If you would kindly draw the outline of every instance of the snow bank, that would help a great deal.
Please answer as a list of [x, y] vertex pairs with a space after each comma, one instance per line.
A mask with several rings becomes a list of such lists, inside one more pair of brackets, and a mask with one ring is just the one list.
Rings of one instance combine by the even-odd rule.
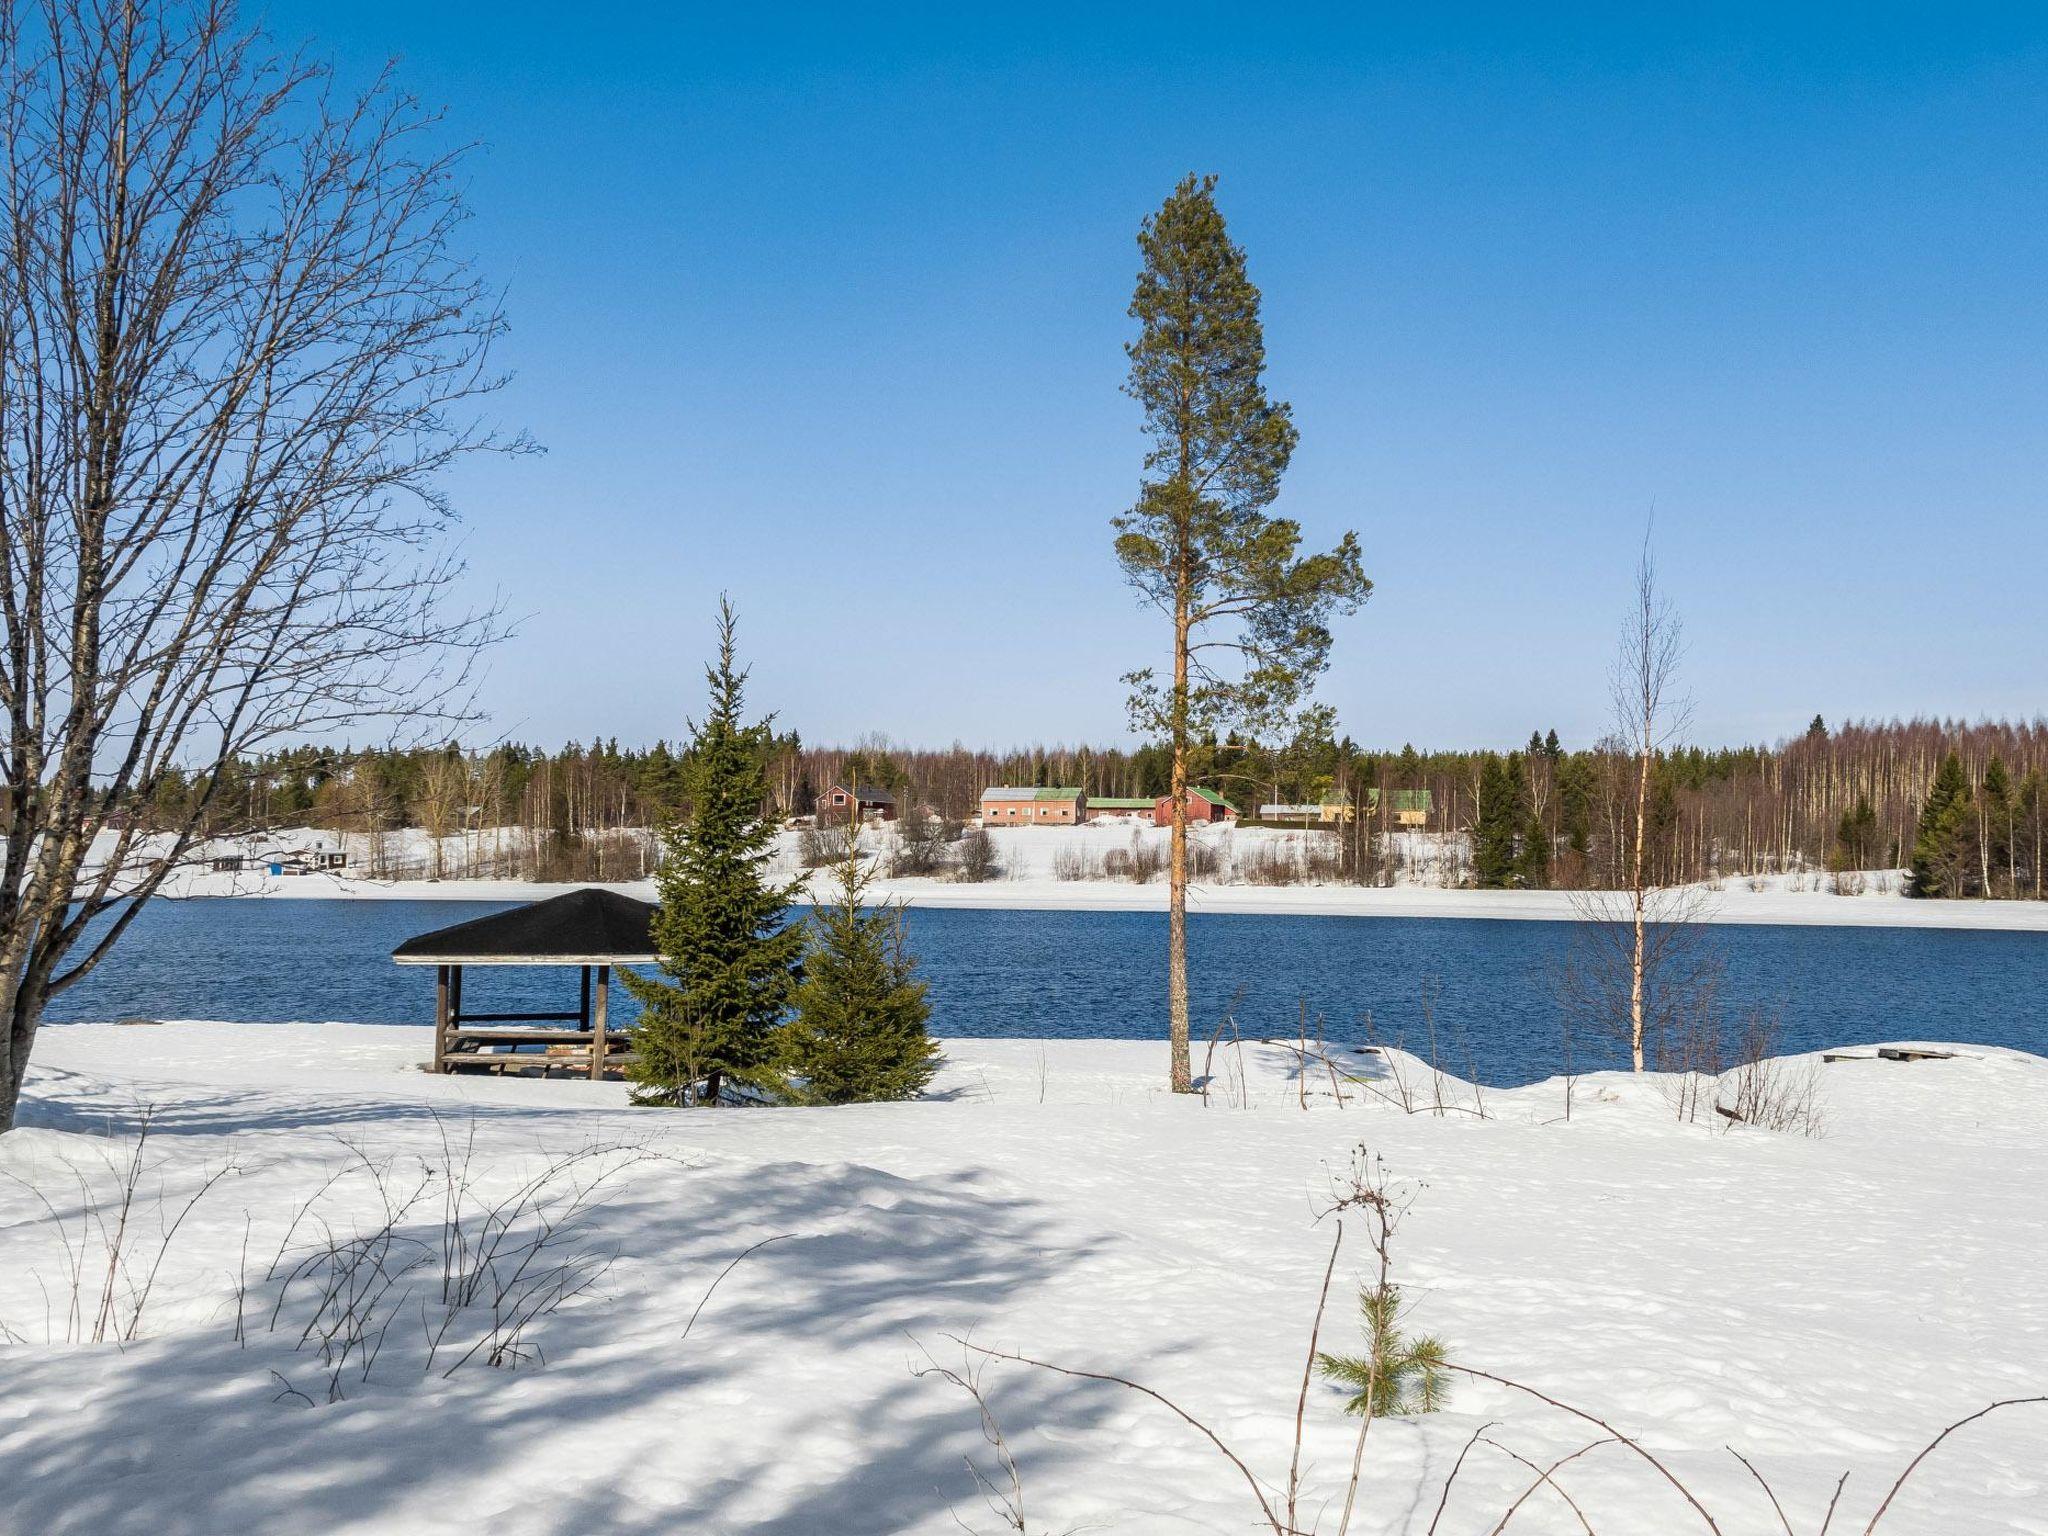
[[[53, 1025], [39, 1043], [26, 1128], [0, 1141], [0, 1322], [28, 1341], [0, 1348], [0, 1531], [170, 1535], [293, 1529], [333, 1533], [929, 1533], [994, 1528], [962, 1461], [989, 1458], [971, 1402], [915, 1367], [961, 1359], [949, 1336], [1145, 1381], [1196, 1411], [1267, 1480], [1284, 1479], [1306, 1336], [1332, 1230], [1314, 1218], [1361, 1142], [1416, 1188], [1394, 1251], [1416, 1328], [1442, 1334], [1458, 1359], [1541, 1388], [1638, 1436], [1738, 1532], [1777, 1529], [1761, 1493], [1723, 1445], [1748, 1454], [1809, 1531], [1843, 1470], [1851, 1473], [1835, 1528], [1859, 1531], [1904, 1462], [1940, 1428], [1994, 1399], [2048, 1390], [2047, 1060], [1968, 1046], [1950, 1061], [1817, 1064], [1829, 1133], [1818, 1139], [1679, 1122], [1665, 1084], [1602, 1074], [1577, 1080], [1568, 1124], [1561, 1082], [1483, 1096], [1447, 1079], [1448, 1114], [1404, 1113], [1440, 1091], [1413, 1059], [1354, 1057], [1346, 1103], [1279, 1045], [1224, 1053], [1208, 1103], [1162, 1093], [1163, 1046], [1124, 1042], [953, 1041], [931, 1100], [838, 1110], [630, 1112], [617, 1085], [428, 1078], [426, 1032], [384, 1026]], [[541, 1159], [623, 1142], [661, 1156], [624, 1169], [593, 1204], [588, 1242], [617, 1257], [599, 1284], [535, 1325], [542, 1363], [423, 1376], [416, 1320], [331, 1404], [312, 1356], [264, 1325], [262, 1268], [308, 1200], [324, 1234], [375, 1231], [384, 1208], [353, 1164], [440, 1169], [473, 1135], [478, 1184], [508, 1189]], [[1118, 1389], [1003, 1363], [983, 1379], [1020, 1464], [1031, 1531], [1244, 1532], [1256, 1523], [1241, 1479], [1159, 1405]], [[207, 1171], [233, 1165], [175, 1236], [134, 1344], [44, 1343], [46, 1296], [64, 1297], [63, 1232], [82, 1233], [80, 1183], [107, 1193], [144, 1104], [157, 1106], [142, 1193], [176, 1207]], [[1375, 1427], [1356, 1531], [1422, 1532], [1453, 1461], [1477, 1428], [1544, 1462], [1587, 1442], [1586, 1427], [1504, 1389], [1467, 1381], [1442, 1414]], [[1961, 1431], [1924, 1466], [1880, 1529], [1888, 1536], [2048, 1531], [2048, 1422], [2018, 1409]], [[1702, 1529], [1640, 1462], [1609, 1446], [1559, 1476], [1600, 1531]], [[1531, 1475], [1483, 1446], [1466, 1465], [1444, 1529], [1486, 1531]], [[1312, 1390], [1306, 1460], [1316, 1505], [1340, 1487], [1353, 1436], [1333, 1388]], [[1355, 1345], [1351, 1287], [1370, 1267], [1356, 1229], [1343, 1250], [1324, 1347]], [[1516, 1531], [1580, 1531], [1564, 1504], [1544, 1493], [1517, 1514]], [[236, 1343], [238, 1275], [256, 1270]], [[407, 1220], [436, 1232], [431, 1199]]]
[[[1115, 820], [1070, 828], [1009, 828], [993, 830], [1002, 876], [972, 885], [927, 877], [878, 880], [877, 897], [928, 906], [1010, 909], [1165, 910], [1168, 895], [1162, 879], [1143, 884], [1059, 877], [1063, 854], [1099, 864], [1109, 852], [1130, 847], [1133, 839], [1159, 840], [1165, 831]], [[1836, 926], [1879, 926], [2048, 932], [2048, 902], [1914, 901], [1903, 896], [1896, 871], [1867, 871], [1850, 883], [1858, 894], [1837, 895], [1831, 877], [1811, 871], [1723, 880], [1700, 892], [1699, 916], [1712, 922]], [[1205, 912], [1570, 921], [1577, 914], [1571, 894], [1563, 891], [1485, 891], [1403, 881], [1384, 889], [1331, 884], [1267, 886], [1209, 881], [1191, 886], [1190, 907]], [[166, 887], [166, 895], [525, 901], [560, 893], [563, 885], [499, 879], [374, 880], [363, 877], [357, 839], [350, 839], [351, 868], [342, 872], [271, 876], [259, 869], [220, 874], [202, 866], [177, 873]], [[1310, 834], [1270, 828], [1204, 828], [1197, 834], [1225, 864], [1266, 849], [1297, 849]], [[784, 874], [798, 874], [795, 834], [785, 834], [777, 865]], [[652, 881], [618, 882], [613, 888], [652, 900]], [[829, 897], [829, 876], [816, 876], [817, 893]], [[1412, 871], [1432, 856], [1417, 852], [1405, 867]], [[416, 860], [420, 849], [409, 842], [405, 857]], [[316, 834], [279, 834], [288, 842]]]

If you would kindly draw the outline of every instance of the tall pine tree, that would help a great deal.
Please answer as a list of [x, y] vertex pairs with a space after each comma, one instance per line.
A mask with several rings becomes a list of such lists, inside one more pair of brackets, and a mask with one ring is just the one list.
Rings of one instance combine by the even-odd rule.
[[1170, 751], [1171, 820], [1168, 877], [1168, 1018], [1170, 1087], [1190, 1092], [1186, 898], [1189, 870], [1186, 800], [1198, 743], [1225, 728], [1275, 740], [1328, 663], [1331, 616], [1354, 611], [1370, 594], [1355, 533], [1346, 532], [1328, 553], [1302, 553], [1300, 525], [1268, 514], [1297, 439], [1287, 406], [1267, 397], [1259, 291], [1249, 279], [1244, 251], [1230, 237], [1214, 196], [1214, 179], [1189, 175], [1140, 229], [1142, 265], [1129, 312], [1141, 332], [1126, 348], [1130, 366], [1125, 390], [1143, 406], [1148, 448], [1138, 503], [1114, 520], [1116, 557], [1130, 585], [1171, 623], [1167, 677], [1146, 668], [1131, 673], [1130, 721], [1140, 734], [1163, 741]]
[[804, 932], [787, 918], [795, 886], [776, 884], [766, 874], [776, 829], [763, 817], [772, 717], [750, 725], [743, 722], [745, 672], [736, 667], [736, 617], [728, 599], [720, 598], [717, 661], [707, 669], [711, 709], [694, 734], [679, 777], [689, 807], [687, 820], [670, 823], [663, 836], [664, 856], [656, 881], [660, 909], [652, 927], [661, 976], [649, 978], [622, 972], [622, 980], [644, 1009], [633, 1032], [635, 1102], [663, 1104], [717, 1103], [726, 1079], [759, 1087], [771, 1084], [776, 1039], [800, 976]]
[[939, 1047], [925, 1032], [931, 1006], [906, 944], [901, 909], [893, 905], [870, 906], [864, 901], [874, 874], [862, 863], [857, 847], [850, 847], [840, 870], [839, 899], [816, 910], [811, 919], [804, 977], [796, 995], [796, 1016], [781, 1033], [778, 1090], [790, 1102], [830, 1105], [914, 1098], [923, 1091], [940, 1064]]

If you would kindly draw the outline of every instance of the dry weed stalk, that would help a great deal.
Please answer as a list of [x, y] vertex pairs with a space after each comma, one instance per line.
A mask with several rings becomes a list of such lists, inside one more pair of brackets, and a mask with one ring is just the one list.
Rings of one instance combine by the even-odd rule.
[[[588, 1242], [587, 1226], [601, 1193], [627, 1169], [662, 1156], [635, 1142], [598, 1143], [544, 1158], [536, 1170], [501, 1197], [483, 1195], [475, 1171], [475, 1121], [459, 1142], [441, 1125], [442, 1156], [433, 1162], [409, 1156], [381, 1159], [348, 1142], [349, 1157], [295, 1213], [263, 1279], [277, 1286], [269, 1311], [268, 1331], [290, 1333], [292, 1349], [314, 1351], [327, 1377], [328, 1401], [341, 1399], [346, 1375], [367, 1383], [395, 1322], [416, 1311], [423, 1351], [421, 1372], [450, 1376], [476, 1359], [495, 1367], [523, 1365], [544, 1358], [531, 1333], [537, 1323], [594, 1286], [609, 1269], [613, 1256]], [[339, 1230], [320, 1207], [324, 1197], [348, 1178], [369, 1180], [379, 1211], [373, 1225]], [[308, 1227], [317, 1235], [300, 1245], [299, 1233]]]
[[[131, 1342], [140, 1335], [148, 1303], [175, 1238], [190, 1214], [222, 1180], [241, 1171], [233, 1158], [204, 1173], [190, 1194], [173, 1207], [164, 1175], [170, 1159], [152, 1163], [147, 1155], [158, 1106], [148, 1103], [139, 1109], [136, 1132], [121, 1154], [95, 1148], [115, 1186], [112, 1196], [104, 1198], [87, 1171], [67, 1161], [64, 1168], [78, 1189], [77, 1207], [71, 1221], [41, 1188], [7, 1169], [0, 1172], [32, 1196], [53, 1224], [62, 1258], [63, 1306], [61, 1338], [49, 1288], [39, 1271], [33, 1273], [45, 1299], [44, 1332], [45, 1342], [86, 1343]], [[157, 1224], [153, 1242], [142, 1236], [143, 1224], [152, 1213]], [[0, 1324], [0, 1335], [20, 1343], [22, 1335]], [[145, 1177], [156, 1177], [154, 1195], [144, 1194]]]

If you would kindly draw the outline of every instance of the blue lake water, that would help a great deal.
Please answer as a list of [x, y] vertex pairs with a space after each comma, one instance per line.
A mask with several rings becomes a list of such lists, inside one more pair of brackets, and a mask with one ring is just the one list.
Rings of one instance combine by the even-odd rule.
[[[1561, 1067], [1558, 1018], [1548, 976], [1567, 951], [1571, 924], [1538, 921], [1198, 914], [1191, 918], [1191, 970], [1197, 1033], [1204, 1036], [1229, 1009], [1246, 1035], [1293, 1033], [1303, 1002], [1336, 1040], [1364, 1039], [1368, 1013], [1375, 1036], [1420, 1048], [1424, 991], [1434, 989], [1437, 1036], [1447, 1069], [1462, 1071], [1468, 1058], [1493, 1086], [1537, 1080]], [[320, 1020], [421, 1024], [431, 1022], [432, 969], [393, 966], [388, 954], [403, 938], [502, 909], [507, 903], [221, 899], [154, 902], [99, 969], [52, 1005], [53, 1019], [202, 1018], [243, 1021]], [[1882, 1038], [1935, 1038], [2048, 1050], [2048, 934], [1719, 924], [1707, 932], [1726, 970], [1722, 993], [1731, 1011], [1757, 1005], [1780, 1016], [1784, 1049], [1810, 1049]], [[909, 937], [933, 996], [933, 1032], [943, 1036], [1160, 1038], [1163, 1034], [1165, 919], [1163, 913], [910, 908]], [[481, 968], [466, 973], [465, 1004], [480, 1012], [574, 1007], [575, 972]], [[612, 1019], [631, 1019], [632, 1001], [615, 985]], [[1596, 1048], [1581, 1040], [1575, 1052], [1583, 1068]]]

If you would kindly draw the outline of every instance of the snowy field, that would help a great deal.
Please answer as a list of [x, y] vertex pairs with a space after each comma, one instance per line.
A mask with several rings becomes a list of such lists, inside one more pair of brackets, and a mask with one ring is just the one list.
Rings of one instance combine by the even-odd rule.
[[[1144, 884], [1059, 877], [1062, 856], [1091, 866], [1137, 842], [1164, 844], [1165, 830], [1108, 820], [1075, 828], [1007, 828], [991, 831], [1002, 875], [982, 884], [927, 878], [878, 880], [876, 897], [929, 906], [1025, 909], [1164, 910], [1168, 895], [1162, 878]], [[1902, 895], [1900, 872], [1885, 870], [1851, 875], [1853, 895], [1839, 894], [1833, 877], [1817, 870], [1726, 880], [1702, 890], [1696, 908], [1701, 920], [1721, 922], [2048, 931], [2048, 901], [1913, 901]], [[1462, 889], [1431, 882], [1442, 869], [1444, 840], [1429, 834], [1397, 833], [1403, 868], [1394, 886], [1249, 884], [1239, 878], [1197, 881], [1191, 889], [1191, 909], [1216, 913], [1343, 914], [1418, 917], [1568, 920], [1577, 915], [1570, 892]], [[339, 873], [270, 876], [257, 868], [218, 874], [203, 866], [177, 872], [165, 888], [166, 895], [523, 901], [560, 893], [564, 885], [501, 879], [368, 879], [360, 837], [347, 837], [351, 868]], [[1272, 850], [1297, 852], [1313, 834], [1267, 828], [1204, 828], [1197, 833], [1228, 873]], [[425, 835], [411, 830], [392, 834], [392, 859], [425, 868]], [[274, 835], [281, 847], [335, 846], [335, 834], [302, 830]], [[777, 864], [788, 875], [799, 873], [795, 833], [784, 833]], [[616, 889], [652, 900], [652, 881], [618, 882]], [[467, 848], [446, 851], [450, 868], [479, 853], [474, 833]], [[883, 853], [891, 834], [869, 831], [864, 846]], [[224, 844], [200, 852], [241, 851], [241, 844]], [[821, 876], [815, 888], [829, 897], [830, 876]]]
[[[967, 1460], [1012, 1489], [968, 1396], [920, 1367], [964, 1363], [956, 1338], [1158, 1388], [1228, 1443], [1277, 1509], [1285, 1494], [1307, 1338], [1335, 1227], [1325, 1211], [1363, 1144], [1411, 1196], [1391, 1251], [1413, 1329], [1442, 1335], [1455, 1361], [1527, 1384], [1626, 1433], [1697, 1495], [1713, 1527], [1644, 1458], [1611, 1442], [1558, 1469], [1555, 1492], [1508, 1453], [1545, 1466], [1608, 1432], [1503, 1386], [1462, 1378], [1443, 1413], [1373, 1425], [1352, 1531], [1488, 1533], [1523, 1492], [1514, 1532], [1813, 1534], [1844, 1471], [1834, 1532], [1862, 1533], [1894, 1479], [1941, 1428], [1994, 1401], [2048, 1390], [2048, 1060], [1968, 1046], [1952, 1061], [1787, 1063], [1818, 1075], [1821, 1137], [1680, 1120], [1670, 1083], [1605, 1075], [1555, 1083], [1475, 1097], [1409, 1059], [1345, 1058], [1364, 1080], [1342, 1089], [1271, 1045], [1224, 1054], [1209, 1101], [1162, 1094], [1163, 1047], [1119, 1042], [956, 1041], [931, 1100], [835, 1110], [629, 1111], [618, 1085], [426, 1077], [426, 1032], [381, 1026], [188, 1024], [49, 1026], [38, 1046], [22, 1128], [0, 1144], [0, 1461], [6, 1536], [234, 1536], [238, 1533], [929, 1533], [1009, 1530], [978, 1493]], [[1235, 1534], [1269, 1528], [1243, 1475], [1167, 1407], [1124, 1388], [997, 1360], [980, 1379], [1018, 1467], [1026, 1530]], [[2048, 1409], [2019, 1406], [1960, 1429], [1917, 1470], [1877, 1527], [1882, 1536], [2048, 1533]], [[1356, 1438], [1335, 1387], [1308, 1392], [1299, 1527], [1335, 1532]], [[1356, 1349], [1355, 1287], [1373, 1268], [1363, 1223], [1348, 1217], [1322, 1347]], [[145, 1105], [155, 1107], [113, 1286], [106, 1253]], [[444, 1273], [496, 1246], [495, 1292], [444, 1305]], [[1749, 1458], [1784, 1502], [1784, 1523], [1729, 1447]]]

